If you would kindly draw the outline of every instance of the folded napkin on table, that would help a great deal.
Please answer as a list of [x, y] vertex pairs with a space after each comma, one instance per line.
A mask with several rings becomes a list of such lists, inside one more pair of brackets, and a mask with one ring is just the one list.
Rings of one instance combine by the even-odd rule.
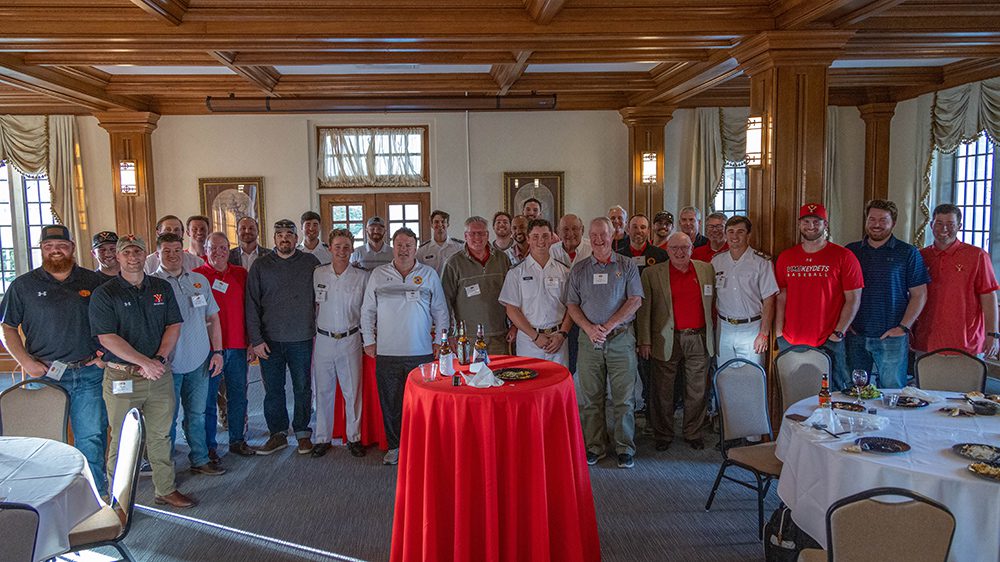
[[907, 386], [900, 391], [900, 395], [924, 400], [930, 403], [935, 403], [943, 400], [939, 397], [915, 387]]
[[497, 379], [490, 368], [486, 365], [482, 363], [473, 363], [470, 367], [470, 371], [475, 374], [469, 375], [462, 375], [467, 385], [477, 388], [486, 388], [494, 386], [500, 386], [504, 384], [504, 381]]
[[838, 433], [848, 431], [853, 432], [882, 430], [887, 426], [889, 421], [887, 417], [860, 412], [854, 412], [843, 410], [835, 410], [831, 408], [818, 408], [803, 424], [807, 428], [819, 432], [822, 436], [830, 436], [820, 429], [814, 430], [813, 424], [825, 425], [827, 430], [832, 433]]

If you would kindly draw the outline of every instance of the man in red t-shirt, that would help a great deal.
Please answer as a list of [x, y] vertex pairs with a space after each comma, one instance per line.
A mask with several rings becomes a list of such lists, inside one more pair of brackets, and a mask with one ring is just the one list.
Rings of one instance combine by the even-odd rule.
[[727, 219], [725, 214], [718, 212], [713, 212], [706, 217], [705, 226], [708, 243], [694, 249], [691, 258], [695, 260], [703, 261], [710, 264], [712, 260], [717, 254], [728, 251], [729, 247], [726, 239], [725, 226]]
[[858, 310], [864, 281], [859, 262], [852, 252], [827, 240], [828, 217], [825, 207], [818, 204], [806, 204], [801, 207], [798, 223], [802, 243], [781, 253], [776, 261], [775, 275], [780, 291], [777, 299], [775, 329], [779, 350], [795, 345], [805, 345], [824, 348], [832, 360], [832, 389], [841, 390], [852, 385], [847, 370], [844, 333], [851, 324]]
[[956, 240], [962, 225], [961, 209], [951, 204], [942, 204], [935, 208], [931, 225], [935, 243], [922, 249], [921, 254], [932, 280], [927, 286], [927, 302], [914, 328], [912, 349], [924, 352], [945, 348], [960, 349], [975, 355], [984, 354], [989, 358], [997, 357], [998, 350], [997, 282], [989, 254], [979, 248]]
[[206, 438], [210, 460], [218, 463], [217, 444], [217, 398], [220, 380], [224, 378], [226, 385], [226, 408], [229, 436], [229, 451], [244, 456], [255, 456], [255, 450], [246, 444], [244, 431], [247, 406], [248, 341], [246, 335], [244, 298], [248, 271], [241, 266], [229, 264], [230, 244], [225, 234], [218, 232], [209, 235], [207, 242], [208, 263], [193, 270], [205, 276], [210, 282], [214, 297], [220, 309], [218, 316], [222, 327], [223, 363], [222, 377], [210, 377], [206, 409]]

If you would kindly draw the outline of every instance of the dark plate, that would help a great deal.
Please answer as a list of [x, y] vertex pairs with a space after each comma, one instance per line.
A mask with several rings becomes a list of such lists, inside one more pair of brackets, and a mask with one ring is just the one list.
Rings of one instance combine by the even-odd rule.
[[[974, 461], [983, 462], [996, 462], [1000, 457], [1000, 447], [985, 444], [973, 443], [961, 443], [953, 445], [952, 450], [957, 454], [963, 457]], [[984, 456], [977, 456], [969, 449], [980, 448]]]
[[842, 410], [857, 412], [866, 412], [867, 410], [865, 406], [858, 404], [848, 402], [838, 401], [834, 401], [832, 404], [832, 408]]
[[968, 468], [970, 472], [980, 477], [996, 481], [1000, 481], [1000, 473], [994, 474], [987, 473], [987, 470], [992, 469], [1000, 470], [1000, 463], [992, 463], [976, 462], [970, 464]]
[[897, 407], [904, 408], [919, 408], [928, 406], [930, 403], [922, 399], [917, 398], [908, 396], [900, 396], [897, 403]]
[[862, 450], [867, 452], [890, 453], [900, 453], [909, 451], [911, 447], [905, 442], [890, 438], [882, 437], [863, 437], [855, 440], [855, 444], [859, 446]]
[[529, 380], [538, 377], [538, 372], [532, 369], [518, 368], [501, 368], [494, 371], [494, 374], [498, 379], [506, 381], [520, 381]]

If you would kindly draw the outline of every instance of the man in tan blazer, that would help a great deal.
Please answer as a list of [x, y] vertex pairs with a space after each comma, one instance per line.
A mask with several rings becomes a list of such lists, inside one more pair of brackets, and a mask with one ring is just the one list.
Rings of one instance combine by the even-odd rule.
[[713, 267], [708, 263], [691, 260], [693, 246], [689, 237], [681, 231], [671, 235], [667, 240], [668, 262], [647, 267], [640, 277], [646, 297], [636, 316], [638, 354], [644, 358], [651, 358], [652, 366], [648, 413], [658, 452], [667, 450], [673, 438], [674, 398], [674, 381], [683, 364], [685, 382], [683, 438], [693, 449], [705, 448], [701, 430], [707, 411], [707, 387], [711, 358], [714, 354], [712, 307], [715, 292]]

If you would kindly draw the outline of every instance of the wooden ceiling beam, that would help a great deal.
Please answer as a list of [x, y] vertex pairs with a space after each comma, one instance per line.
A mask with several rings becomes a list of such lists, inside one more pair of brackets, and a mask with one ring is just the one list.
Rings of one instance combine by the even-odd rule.
[[236, 73], [267, 94], [274, 95], [274, 91], [281, 77], [280, 73], [273, 66], [238, 66], [233, 63], [236, 57], [236, 53], [220, 51], [213, 51], [209, 54], [232, 71]]
[[933, 83], [895, 89], [892, 93], [894, 101], [901, 101], [914, 98], [927, 93], [954, 87], [964, 84], [993, 78], [1000, 77], [1000, 59], [984, 59], [980, 60], [969, 60], [953, 63], [942, 67], [942, 77], [940, 81]]
[[674, 65], [662, 65], [650, 73], [657, 85], [653, 90], [630, 97], [630, 105], [638, 106], [653, 104], [677, 105], [685, 99], [711, 89], [741, 74], [738, 63], [728, 52], [716, 52], [707, 62], [693, 63], [682, 63]]
[[836, 18], [833, 22], [833, 27], [840, 28], [854, 26], [867, 19], [882, 13], [904, 2], [906, 0], [873, 0], [851, 11]]
[[145, 66], [217, 66], [220, 62], [206, 52], [190, 51], [168, 51], [164, 52], [146, 51], [137, 52], [133, 51], [127, 51], [99, 50], [101, 51], [51, 52], [28, 52], [23, 55], [24, 63], [28, 65], [49, 66], [107, 66], [122, 65]]
[[506, 95], [510, 89], [522, 76], [528, 65], [528, 60], [532, 53], [531, 51], [522, 51], [515, 54], [515, 62], [506, 64], [496, 64], [491, 67], [490, 74], [496, 82], [499, 88], [497, 94], [500, 96]]
[[187, 0], [129, 0], [134, 4], [150, 15], [165, 23], [176, 26], [181, 24], [188, 9], [188, 4]]
[[546, 25], [550, 23], [564, 6], [567, 0], [524, 0], [525, 8], [532, 19], [539, 25]]
[[801, 29], [851, 4], [852, 0], [779, 0], [774, 3], [775, 21], [777, 29]]
[[20, 57], [0, 53], [0, 82], [47, 96], [96, 111], [102, 111], [112, 109], [122, 109], [132, 111], [149, 111], [148, 105], [138, 100], [125, 96], [108, 93], [106, 88], [87, 80], [60, 72], [52, 68], [25, 65]]

